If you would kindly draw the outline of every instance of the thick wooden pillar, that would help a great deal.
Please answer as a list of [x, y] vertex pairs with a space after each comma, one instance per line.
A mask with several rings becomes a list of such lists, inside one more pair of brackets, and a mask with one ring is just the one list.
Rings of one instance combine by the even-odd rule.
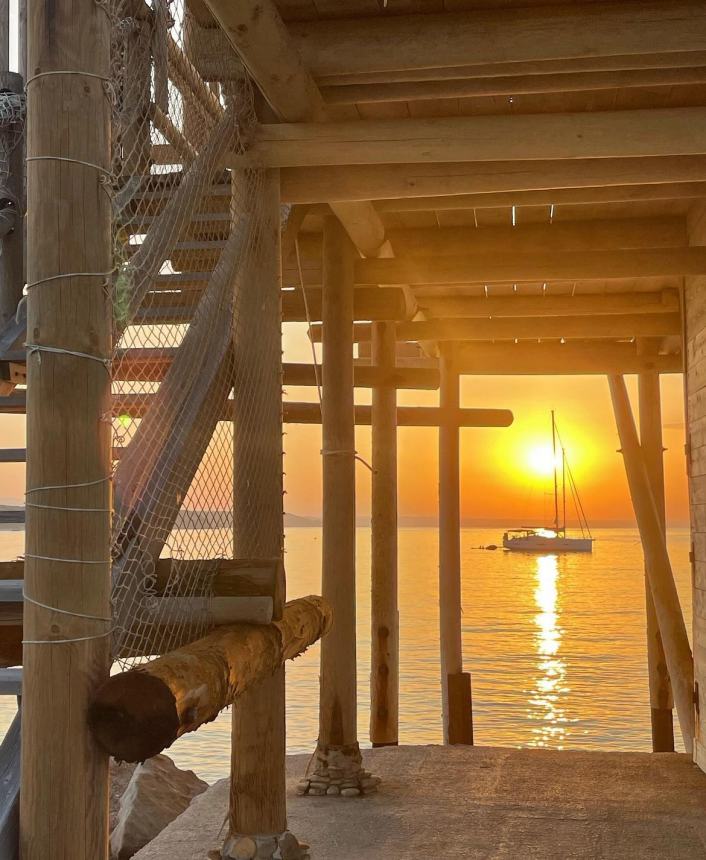
[[442, 417], [439, 429], [439, 580], [440, 638], [443, 729], [444, 742], [451, 744], [472, 744], [473, 740], [470, 674], [463, 672], [461, 621], [460, 504], [460, 470], [459, 431], [457, 412], [459, 405], [459, 375], [450, 356], [442, 355], [440, 362], [440, 402]]
[[[652, 745], [654, 752], [674, 752], [673, 709], [673, 697], [666, 660], [650, 586], [650, 575], [645, 570], [648, 671], [651, 712]], [[660, 379], [658, 373], [643, 373], [638, 376], [640, 441], [642, 453], [657, 512], [663, 532], [666, 536], [666, 525]]]
[[[398, 741], [399, 703], [399, 646], [398, 579], [397, 492], [397, 400], [395, 386], [389, 385], [372, 389], [372, 453], [371, 592], [371, 711], [370, 736], [373, 746], [397, 745]], [[394, 368], [396, 357], [395, 324], [390, 322], [373, 323], [372, 338], [372, 364], [379, 367]]]
[[[282, 416], [280, 222], [279, 174], [273, 169], [261, 173], [259, 190], [252, 192], [253, 228], [260, 222], [259, 235], [236, 282], [234, 350], [234, 556], [244, 558], [277, 558], [283, 553], [282, 446]], [[285, 765], [285, 706], [284, 667], [240, 696], [233, 708], [230, 813], [230, 835], [281, 834], [286, 828]], [[275, 617], [280, 619], [286, 594], [283, 582], [275, 606]]]
[[104, 860], [108, 847], [108, 756], [98, 748], [87, 728], [87, 709], [91, 695], [108, 676], [110, 663], [110, 573], [111, 445], [110, 404], [111, 307], [107, 273], [112, 270], [110, 198], [103, 180], [110, 171], [110, 101], [102, 80], [110, 74], [109, 16], [94, 0], [37, 0], [30, 9], [28, 66], [36, 77], [28, 89], [27, 151], [28, 155], [28, 280], [31, 285], [28, 298], [27, 489], [24, 625], [20, 850], [23, 860], [42, 860], [48, 855], [76, 860]]
[[323, 546], [322, 595], [332, 608], [334, 621], [330, 634], [322, 640], [319, 747], [325, 751], [332, 747], [350, 751], [354, 757], [358, 746], [357, 739], [355, 537], [355, 457], [353, 359], [353, 329], [354, 249], [338, 219], [329, 216], [324, 223], [322, 316], [323, 320], [323, 373], [322, 434], [323, 476]]
[[682, 735], [687, 753], [692, 755], [694, 738], [693, 661], [683, 616], [667, 550], [661, 519], [654, 499], [646, 465], [642, 453], [623, 376], [609, 376], [610, 390], [630, 492], [645, 556], [647, 573], [671, 682]]

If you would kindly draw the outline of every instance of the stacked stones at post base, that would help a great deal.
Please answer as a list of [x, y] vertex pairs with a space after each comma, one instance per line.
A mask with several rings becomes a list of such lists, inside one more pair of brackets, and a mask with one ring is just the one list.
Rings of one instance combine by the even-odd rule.
[[289, 830], [279, 835], [240, 835], [236, 834], [229, 837], [223, 848], [223, 852], [215, 851], [209, 853], [209, 857], [225, 860], [310, 860], [309, 847], [306, 843], [300, 843]]
[[333, 748], [324, 749], [318, 748], [315, 754], [315, 766], [313, 772], [300, 781], [296, 790], [298, 795], [357, 797], [377, 792], [380, 779], [363, 768], [361, 755], [359, 749]]

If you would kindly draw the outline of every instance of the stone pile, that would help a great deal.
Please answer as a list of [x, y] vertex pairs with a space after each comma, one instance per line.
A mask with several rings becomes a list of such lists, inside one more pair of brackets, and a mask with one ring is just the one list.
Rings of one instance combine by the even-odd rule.
[[298, 795], [321, 796], [337, 796], [349, 798], [373, 794], [377, 791], [380, 780], [363, 767], [360, 751], [357, 745], [353, 748], [339, 747], [317, 748], [314, 760], [313, 770], [300, 781], [296, 789]]
[[300, 843], [290, 831], [286, 831], [280, 835], [265, 835], [249, 836], [235, 835], [228, 838], [222, 853], [218, 851], [211, 852], [208, 856], [220, 860], [310, 860], [309, 846], [304, 843]]

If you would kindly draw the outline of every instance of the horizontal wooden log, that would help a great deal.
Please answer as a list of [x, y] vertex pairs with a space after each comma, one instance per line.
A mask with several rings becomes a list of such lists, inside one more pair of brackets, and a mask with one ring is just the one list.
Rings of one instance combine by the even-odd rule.
[[641, 292], [568, 295], [524, 295], [475, 297], [469, 296], [428, 295], [418, 298], [419, 306], [433, 317], [442, 318], [471, 318], [581, 316], [591, 316], [619, 314], [662, 314], [669, 311], [676, 312], [680, 307], [678, 290], [668, 289], [651, 292]]
[[119, 761], [143, 761], [167, 748], [180, 736], [216, 718], [218, 713], [259, 680], [268, 677], [287, 660], [298, 656], [328, 631], [332, 622], [330, 611], [321, 597], [306, 597], [287, 603], [281, 620], [265, 626], [242, 625], [218, 629], [200, 640], [127, 672], [112, 676], [97, 692], [89, 710], [89, 726], [98, 744]]
[[[492, 77], [465, 77], [437, 80], [406, 81], [386, 83], [364, 83], [321, 87], [321, 95], [327, 105], [345, 105], [361, 103], [378, 103], [479, 97], [516, 96], [520, 95], [596, 91], [610, 89], [696, 85], [706, 83], [706, 69], [702, 67], [688, 68], [669, 69], [637, 69], [528, 75], [511, 75]], [[433, 78], [433, 69], [428, 72]]]
[[706, 273], [706, 247], [677, 248], [582, 252], [565, 251], [553, 253], [485, 254], [478, 253], [451, 257], [399, 257], [393, 260], [369, 259], [356, 261], [355, 268], [356, 282], [360, 284], [460, 284], [502, 282], [569, 280], [601, 280], [615, 278], [629, 278], [694, 275]]
[[[612, 314], [592, 316], [554, 316], [432, 319], [398, 323], [395, 330], [397, 339], [401, 341], [475, 341], [557, 339], [619, 339], [637, 337], [658, 337], [677, 336], [681, 334], [681, 315], [677, 312], [656, 314]], [[354, 326], [354, 342], [362, 342], [371, 340], [371, 324], [359, 323]], [[321, 342], [322, 327], [318, 325], [311, 328], [310, 336], [314, 342]]]
[[554, 7], [508, 8], [453, 13], [399, 16], [378, 16], [337, 20], [334, 28], [327, 19], [289, 24], [289, 30], [304, 64], [315, 77], [381, 71], [457, 66], [467, 65], [470, 58], [477, 64], [560, 61], [618, 55], [702, 51], [706, 37], [706, 10], [698, 0], [685, 2], [624, 4], [606, 3], [570, 6], [558, 13]]
[[[157, 595], [164, 595], [168, 587], [169, 593], [178, 596], [184, 594], [184, 587], [193, 594], [194, 586], [194, 571], [198, 570], [203, 587], [207, 592], [219, 597], [273, 597], [282, 560], [276, 559], [197, 559], [191, 560], [183, 559], [161, 558], [156, 561], [154, 574], [155, 580], [154, 590]], [[0, 583], [7, 581], [18, 581], [24, 579], [24, 560], [0, 561]], [[191, 527], [199, 527], [201, 512], [192, 512]], [[230, 512], [223, 512], [223, 523], [227, 524], [230, 517]]]
[[[452, 414], [446, 413], [436, 407], [397, 406], [397, 426], [438, 427], [442, 422], [451, 421], [461, 427], [507, 427], [513, 423], [513, 415], [510, 410], [500, 409], [479, 409], [463, 408]], [[285, 423], [306, 424], [321, 424], [320, 404], [298, 403], [284, 403]], [[355, 405], [355, 424], [361, 426], [370, 426], [372, 421], [371, 406], [365, 405]]]
[[[439, 388], [439, 372], [437, 368], [411, 367], [401, 367], [389, 368], [370, 365], [356, 364], [354, 368], [354, 387], [360, 388], [389, 387], [400, 389], [435, 390]], [[284, 364], [284, 386], [314, 386], [317, 382], [315, 369], [313, 364]], [[317, 375], [321, 381], [321, 367]]]
[[519, 344], [465, 343], [453, 345], [455, 361], [460, 373], [471, 375], [592, 375], [612, 372], [610, 368], [622, 368], [625, 374], [648, 372], [669, 373], [681, 373], [683, 369], [681, 353], [649, 356], [639, 354], [634, 344], [582, 342], [584, 343], [549, 344], [523, 343]]
[[415, 162], [441, 162], [648, 157], [704, 154], [706, 134], [706, 107], [686, 107], [680, 108], [551, 114], [435, 117], [426, 119], [363, 120], [325, 123], [297, 123], [263, 124], [254, 129], [251, 145], [245, 154], [229, 153], [223, 163], [229, 167], [284, 167]]
[[549, 189], [584, 188], [640, 184], [698, 182], [706, 180], [706, 158], [699, 156], [675, 156], [656, 158], [619, 158], [562, 160], [506, 161], [457, 162], [436, 164], [418, 163], [298, 167], [284, 168], [281, 173], [281, 192], [283, 200], [292, 203], [313, 203], [337, 200], [391, 199], [530, 191]]
[[414, 197], [395, 199], [378, 199], [375, 204], [379, 212], [466, 210], [507, 207], [546, 206], [548, 210], [565, 205], [593, 205], [601, 203], [628, 203], [638, 201], [696, 200], [706, 197], [706, 182], [689, 182], [673, 183], [666, 183], [579, 187], [549, 187], [540, 190]]

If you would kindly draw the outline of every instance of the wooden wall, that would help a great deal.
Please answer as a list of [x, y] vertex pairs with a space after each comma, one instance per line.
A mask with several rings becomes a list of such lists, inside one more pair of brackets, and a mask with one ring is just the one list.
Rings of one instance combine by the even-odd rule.
[[[693, 618], [693, 639], [696, 698], [696, 719], [695, 758], [701, 769], [706, 770], [706, 276], [686, 278], [684, 291], [687, 431], [687, 459], [689, 476], [692, 536]], [[694, 245], [706, 245], [706, 200], [693, 207], [689, 215], [689, 242]]]

